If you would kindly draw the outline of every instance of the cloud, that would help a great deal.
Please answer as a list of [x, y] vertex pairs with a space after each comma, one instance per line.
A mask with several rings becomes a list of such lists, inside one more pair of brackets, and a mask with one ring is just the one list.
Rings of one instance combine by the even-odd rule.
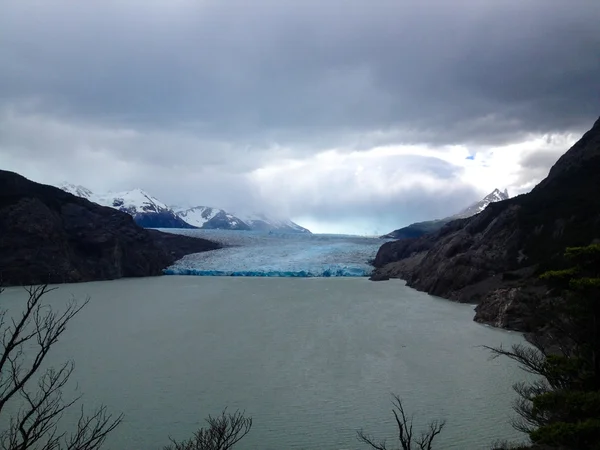
[[370, 234], [377, 230], [393, 229], [397, 224], [447, 216], [476, 200], [478, 196], [476, 189], [460, 180], [462, 169], [437, 157], [418, 155], [428, 150], [415, 147], [373, 149], [368, 152], [343, 153], [336, 151], [324, 152], [309, 160], [295, 161], [269, 166], [256, 170], [251, 177], [260, 190], [260, 195], [271, 203], [274, 209], [301, 217], [316, 217], [327, 223], [354, 223], [353, 231]]
[[566, 2], [549, 0], [482, 2], [476, 0], [417, 2], [334, 0], [326, 3], [264, 0], [251, 4], [240, 0], [210, 1], [139, 2], [91, 1], [77, 4], [64, 0], [47, 3], [12, 2], [5, 4], [0, 25], [4, 71], [0, 82], [2, 98], [37, 96], [63, 113], [106, 121], [129, 122], [151, 126], [192, 126], [206, 133], [264, 144], [272, 136], [281, 141], [298, 141], [311, 129], [327, 135], [347, 131], [394, 130], [412, 141], [453, 143], [514, 140], [521, 133], [566, 131], [597, 113], [600, 33], [597, 26], [600, 6], [586, 0]]
[[[546, 0], [487, 2], [476, 0], [445, 1], [333, 0], [327, 2], [286, 0], [204, 0], [142, 1], [90, 0], [85, 2], [57, 1], [3, 2], [0, 6], [0, 164], [49, 183], [67, 179], [101, 189], [144, 188], [170, 202], [197, 202], [236, 207], [272, 206], [316, 221], [359, 221], [357, 210], [367, 217], [390, 216], [386, 223], [443, 212], [486, 191], [493, 180], [520, 192], [531, 188], [532, 181], [543, 177], [551, 160], [598, 116], [600, 64], [596, 49], [600, 48], [599, 2]], [[401, 149], [401, 153], [384, 156], [381, 149]], [[374, 218], [367, 227], [379, 226]]]

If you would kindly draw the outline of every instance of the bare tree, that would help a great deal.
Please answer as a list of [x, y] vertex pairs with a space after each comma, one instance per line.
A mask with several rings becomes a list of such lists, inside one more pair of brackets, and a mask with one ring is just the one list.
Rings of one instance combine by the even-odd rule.
[[3, 421], [8, 422], [8, 428], [0, 433], [0, 448], [4, 450], [25, 450], [29, 449], [50, 450], [92, 450], [100, 448], [109, 433], [117, 427], [122, 419], [122, 415], [114, 418], [103, 405], [88, 416], [82, 410], [74, 430], [71, 434], [59, 430], [59, 424], [64, 412], [75, 405], [81, 396], [67, 400], [63, 399], [62, 389], [67, 383], [74, 369], [73, 362], [66, 362], [58, 368], [40, 369], [53, 345], [57, 343], [68, 323], [88, 303], [89, 298], [80, 304], [74, 299], [68, 302], [63, 312], [58, 312], [42, 302], [42, 297], [52, 290], [46, 284], [25, 289], [29, 295], [25, 307], [19, 316], [10, 318], [7, 310], [0, 310], [0, 420], [6, 415], [7, 406], [12, 403], [20, 405], [17, 414]]
[[[413, 433], [413, 417], [408, 417], [405, 411], [399, 396], [393, 394], [392, 404], [393, 406], [392, 410], [395, 420], [398, 432], [398, 438], [400, 445], [399, 450], [432, 450], [433, 441], [441, 432], [445, 425], [445, 421], [433, 420], [428, 425], [428, 430], [423, 432], [416, 438]], [[367, 444], [372, 448], [376, 450], [392, 450], [387, 447], [386, 441], [376, 441], [374, 437], [365, 433], [362, 429], [357, 432], [357, 437], [360, 442]]]
[[230, 449], [244, 437], [249, 433], [252, 426], [252, 418], [244, 416], [244, 412], [236, 411], [232, 414], [227, 413], [225, 409], [219, 416], [215, 417], [210, 416], [206, 420], [208, 426], [205, 428], [200, 428], [191, 439], [178, 442], [171, 438], [171, 444], [165, 447], [164, 450], [226, 450]]

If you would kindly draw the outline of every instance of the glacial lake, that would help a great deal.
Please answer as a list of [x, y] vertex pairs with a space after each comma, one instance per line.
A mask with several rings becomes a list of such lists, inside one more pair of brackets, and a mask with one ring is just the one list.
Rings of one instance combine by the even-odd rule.
[[[262, 278], [167, 276], [65, 285], [47, 295], [49, 304], [59, 307], [72, 296], [92, 300], [73, 321], [49, 359], [56, 365], [70, 358], [76, 362], [73, 377], [87, 407], [105, 403], [113, 413], [124, 412], [124, 423], [110, 436], [105, 449], [161, 449], [169, 438], [189, 438], [208, 414], [218, 414], [223, 408], [242, 409], [255, 420], [251, 433], [235, 448], [275, 450], [292, 449], [315, 449], [332, 450], [368, 448], [356, 441], [356, 430], [361, 428], [392, 443], [395, 432], [389, 394], [401, 395], [407, 410], [415, 415], [416, 430], [430, 419], [446, 419], [447, 423], [435, 449], [486, 449], [497, 439], [523, 439], [510, 425], [513, 382], [527, 378], [510, 360], [491, 360], [482, 345], [500, 346], [523, 342], [523, 336], [473, 323], [473, 306], [449, 302], [406, 288], [400, 280], [374, 283], [364, 278]], [[2, 305], [13, 311], [25, 298], [22, 288], [8, 288], [0, 297]]]

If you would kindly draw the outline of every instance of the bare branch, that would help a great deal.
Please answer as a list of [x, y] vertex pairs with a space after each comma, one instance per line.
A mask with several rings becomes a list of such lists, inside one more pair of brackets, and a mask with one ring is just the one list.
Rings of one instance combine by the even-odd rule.
[[[3, 382], [6, 371], [6, 365], [10, 365], [9, 372], [12, 383], [0, 382], [0, 414], [8, 401], [19, 392], [38, 370], [46, 357], [52, 345], [56, 343], [66, 328], [67, 323], [89, 302], [88, 298], [79, 306], [75, 300], [69, 302], [64, 312], [59, 315], [49, 307], [44, 307], [41, 303], [41, 297], [56, 288], [50, 289], [45, 285], [26, 288], [29, 295], [25, 310], [21, 315], [20, 319], [11, 321], [12, 325], [3, 331], [2, 353], [0, 357], [0, 370]], [[28, 366], [23, 357], [23, 345], [31, 341], [36, 341], [38, 349], [32, 361]]]
[[445, 425], [445, 420], [440, 422], [436, 420], [429, 423], [429, 430], [422, 433], [420, 438], [417, 440], [417, 444], [420, 450], [432, 450], [432, 445], [434, 440], [436, 436], [440, 434], [443, 429]]
[[108, 414], [106, 406], [101, 406], [90, 416], [85, 415], [83, 408], [81, 410], [80, 418], [77, 425], [77, 429], [65, 443], [65, 450], [91, 450], [100, 448], [108, 435], [111, 432], [122, 422], [123, 416], [122, 414], [113, 419], [112, 414]]
[[[428, 431], [422, 432], [420, 438], [413, 440], [413, 417], [408, 417], [404, 409], [401, 398], [393, 393], [392, 403], [393, 407], [392, 412], [394, 416], [398, 433], [398, 440], [402, 450], [432, 450], [432, 445], [434, 440], [441, 432], [445, 425], [445, 421], [431, 421], [428, 426]], [[378, 450], [387, 450], [386, 441], [377, 442], [371, 435], [366, 434], [362, 429], [357, 432], [357, 440], [368, 445], [373, 449]]]
[[357, 432], [357, 437], [358, 441], [364, 443], [368, 445], [373, 449], [378, 450], [388, 450], [386, 446], [386, 441], [384, 440], [378, 443], [375, 440], [373, 436], [366, 434], [362, 429]]
[[19, 400], [22, 405], [16, 415], [10, 418], [8, 429], [0, 433], [0, 448], [8, 450], [26, 450], [30, 449], [49, 450], [94, 450], [100, 447], [108, 434], [121, 422], [122, 416], [113, 419], [112, 415], [106, 413], [106, 407], [101, 407], [90, 416], [86, 416], [82, 413], [75, 432], [67, 438], [65, 433], [58, 432], [58, 426], [64, 412], [78, 401], [80, 397], [64, 401], [62, 391], [73, 373], [74, 367], [73, 362], [67, 362], [57, 369], [49, 368], [44, 371], [39, 378], [35, 390], [31, 391], [29, 388], [51, 348], [59, 339], [64, 332], [69, 321], [89, 302], [89, 298], [80, 304], [74, 300], [69, 301], [63, 312], [59, 313], [41, 302], [43, 296], [54, 289], [45, 285], [26, 288], [28, 298], [24, 310], [20, 315], [7, 321], [7, 310], [0, 311], [0, 415], [9, 401]]
[[251, 431], [252, 424], [252, 419], [244, 416], [244, 412], [239, 410], [231, 414], [227, 413], [225, 409], [219, 416], [215, 417], [209, 416], [206, 421], [208, 425], [206, 428], [200, 428], [191, 439], [179, 442], [171, 438], [171, 445], [164, 447], [164, 450], [229, 450]]

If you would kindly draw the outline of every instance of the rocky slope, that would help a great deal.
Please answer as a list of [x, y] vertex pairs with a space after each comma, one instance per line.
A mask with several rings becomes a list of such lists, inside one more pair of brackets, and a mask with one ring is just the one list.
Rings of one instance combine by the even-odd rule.
[[38, 184], [12, 172], [0, 171], [0, 278], [3, 285], [73, 282], [112, 279], [124, 277], [161, 275], [162, 270], [184, 255], [219, 248], [218, 244], [206, 240], [165, 234], [152, 230], [146, 230], [135, 224], [132, 216], [113, 208], [101, 206], [52, 186]]
[[508, 192], [496, 189], [481, 200], [470, 205], [454, 215], [441, 219], [414, 223], [408, 226], [393, 231], [381, 237], [387, 239], [405, 239], [418, 237], [438, 231], [447, 223], [457, 219], [470, 217], [481, 212], [491, 203], [506, 200], [509, 198]]
[[566, 153], [555, 164], [546, 178], [528, 194], [491, 204], [481, 213], [470, 218], [451, 221], [435, 233], [417, 238], [385, 243], [380, 249], [375, 260], [376, 270], [372, 279], [383, 279], [394, 277], [405, 279], [408, 285], [431, 294], [463, 302], [478, 303], [475, 320], [503, 327], [527, 331], [538, 326], [534, 308], [545, 292], [536, 275], [551, 267], [561, 267], [564, 247], [590, 244], [600, 238], [600, 120]]
[[64, 191], [98, 204], [120, 210], [133, 216], [135, 222], [139, 225], [146, 228], [182, 228], [187, 229], [195, 227], [183, 220], [170, 208], [167, 205], [140, 189], [135, 189], [123, 192], [102, 194], [96, 194], [83, 186], [64, 183], [59, 186]]

